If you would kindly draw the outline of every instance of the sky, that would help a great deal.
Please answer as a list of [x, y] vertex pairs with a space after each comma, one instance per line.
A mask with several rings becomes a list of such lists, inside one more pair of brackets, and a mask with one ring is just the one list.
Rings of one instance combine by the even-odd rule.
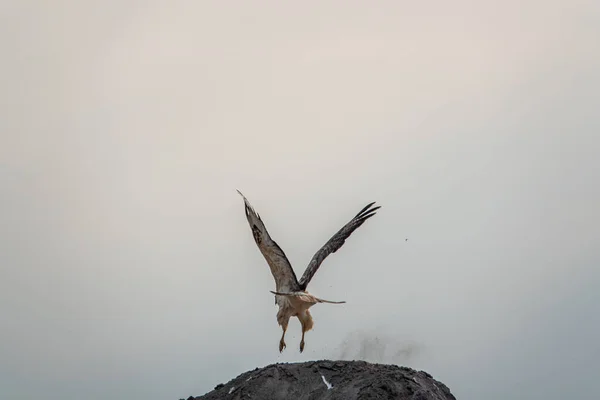
[[[429, 372], [463, 400], [600, 398], [600, 307], [600, 134], [600, 4], [596, 1], [413, 2], [395, 1], [244, 2], [107, 0], [103, 1], [8, 1], [0, 3], [0, 111], [0, 397], [10, 399], [176, 399], [201, 395], [247, 370], [277, 362], [295, 362], [325, 358], [394, 363]], [[291, 320], [285, 351], [280, 355], [273, 278], [254, 242], [236, 188], [247, 196], [300, 275], [318, 248], [365, 205], [373, 200], [383, 207], [322, 264], [308, 289], [317, 296], [347, 304], [313, 306], [314, 330], [307, 333], [305, 353], [299, 354], [300, 323]]]

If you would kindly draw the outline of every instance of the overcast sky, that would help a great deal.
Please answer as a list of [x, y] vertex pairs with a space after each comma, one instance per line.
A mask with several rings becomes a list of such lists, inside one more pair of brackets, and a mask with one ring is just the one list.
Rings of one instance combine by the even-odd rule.
[[[599, 398], [600, 346], [600, 114], [600, 3], [596, 1], [412, 2], [399, 1], [239, 2], [205, 1], [57, 1], [3, 1], [0, 6], [0, 113], [0, 397], [8, 399], [175, 399], [203, 393], [249, 369], [273, 363], [335, 358], [390, 362], [428, 371], [464, 400]], [[382, 210], [355, 232], [340, 251], [326, 259], [308, 289], [326, 299], [348, 301], [343, 305], [314, 306], [315, 329], [307, 334], [305, 354], [299, 354], [300, 325], [294, 318], [289, 327], [286, 350], [281, 356], [271, 273], [253, 241], [236, 188], [246, 194], [300, 275], [316, 250], [368, 202], [378, 201]]]

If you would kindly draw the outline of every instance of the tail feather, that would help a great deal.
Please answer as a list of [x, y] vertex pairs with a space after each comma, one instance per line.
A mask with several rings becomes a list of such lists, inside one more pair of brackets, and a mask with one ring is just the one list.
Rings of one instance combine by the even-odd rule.
[[338, 304], [343, 304], [347, 302], [345, 301], [331, 301], [318, 298], [315, 298], [321, 303]]
[[272, 293], [276, 295], [292, 297], [309, 297], [310, 299], [314, 299], [315, 302], [321, 303], [338, 304], [343, 304], [347, 302], [345, 301], [331, 301], [318, 298], [305, 292], [288, 292], [288, 293], [273, 291], [269, 291]]

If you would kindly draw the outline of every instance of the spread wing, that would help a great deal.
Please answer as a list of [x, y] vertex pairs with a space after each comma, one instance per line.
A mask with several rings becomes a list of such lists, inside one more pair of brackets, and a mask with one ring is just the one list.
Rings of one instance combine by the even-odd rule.
[[238, 193], [243, 197], [245, 205], [245, 213], [255, 241], [259, 249], [266, 260], [269, 266], [276, 283], [277, 291], [287, 292], [298, 291], [299, 285], [296, 276], [291, 265], [284, 252], [280, 247], [270, 236], [262, 220], [242, 193], [238, 189]]
[[364, 207], [355, 217], [342, 228], [319, 250], [314, 255], [307, 267], [299, 282], [300, 288], [304, 291], [308, 284], [324, 260], [329, 254], [334, 253], [344, 244], [346, 239], [360, 226], [369, 218], [374, 215], [376, 210], [380, 208], [380, 206], [370, 208], [376, 203], [374, 202]]

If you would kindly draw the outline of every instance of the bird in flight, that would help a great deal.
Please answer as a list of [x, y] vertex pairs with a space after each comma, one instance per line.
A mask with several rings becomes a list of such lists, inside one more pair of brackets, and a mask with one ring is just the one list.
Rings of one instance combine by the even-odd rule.
[[276, 284], [276, 291], [271, 291], [275, 296], [275, 304], [278, 305], [277, 320], [283, 331], [279, 345], [279, 349], [281, 353], [286, 346], [284, 339], [290, 317], [298, 317], [302, 327], [302, 338], [300, 344], [300, 352], [303, 352], [305, 344], [304, 337], [306, 332], [312, 329], [314, 324], [309, 308], [318, 303], [342, 304], [346, 301], [330, 301], [319, 298], [309, 293], [306, 289], [308, 284], [326, 257], [341, 248], [347, 238], [369, 218], [373, 216], [380, 206], [374, 207], [375, 202], [371, 203], [366, 206], [332, 237], [314, 255], [309, 263], [300, 280], [298, 280], [292, 267], [283, 250], [270, 236], [261, 218], [243, 194], [238, 190], [244, 201], [245, 213], [255, 241], [270, 268]]

